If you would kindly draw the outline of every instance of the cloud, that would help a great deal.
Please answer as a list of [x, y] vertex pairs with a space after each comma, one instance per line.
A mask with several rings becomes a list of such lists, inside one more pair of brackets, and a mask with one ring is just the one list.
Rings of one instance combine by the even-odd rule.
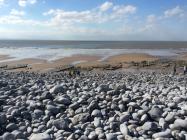
[[136, 12], [137, 8], [135, 6], [129, 5], [125, 6], [127, 5], [123, 5], [119, 6], [118, 5], [114, 7], [113, 10], [116, 14], [122, 15], [123, 14], [134, 14]]
[[25, 12], [23, 11], [19, 11], [15, 9], [12, 9], [10, 13], [10, 15], [17, 16], [24, 16], [25, 14]]
[[153, 14], [149, 15], [148, 15], [146, 20], [148, 24], [149, 22], [151, 24], [156, 22], [157, 21], [157, 17]]
[[22, 7], [25, 7], [29, 4], [34, 4], [38, 1], [36, 0], [18, 0], [18, 5]]
[[32, 26], [36, 26], [41, 25], [43, 24], [39, 21], [24, 19], [22, 17], [13, 15], [7, 15], [9, 16], [4, 16], [0, 17], [0, 24], [9, 25], [21, 25], [26, 26], [27, 25]]
[[174, 7], [176, 8], [166, 10], [164, 13], [164, 17], [168, 18], [173, 17], [183, 17], [184, 15], [184, 10], [179, 6]]
[[0, 6], [4, 4], [4, 0], [0, 0]]
[[31, 4], [34, 4], [38, 1], [36, 0], [29, 0], [30, 5]]
[[[78, 11], [68, 11], [61, 9], [52, 9], [42, 14], [46, 16], [51, 16], [51, 24], [58, 25], [70, 24], [81, 23], [87, 23], [85, 24], [91, 23], [98, 24], [105, 23], [110, 21], [114, 22], [116, 21], [123, 20], [130, 15], [135, 13], [137, 9], [135, 6], [131, 5], [113, 5], [113, 4], [109, 2], [106, 2], [104, 3], [98, 7], [94, 8], [90, 10]], [[112, 8], [111, 11], [107, 11], [111, 8]]]
[[108, 2], [108, 1], [104, 3], [99, 7], [101, 11], [106, 11], [110, 9], [113, 5], [113, 3], [112, 2]]
[[[1, 38], [5, 36], [5, 33], [7, 37], [14, 36], [15, 38], [20, 37], [20, 38], [51, 39], [63, 39], [67, 37], [67, 39], [95, 39], [132, 40], [134, 39], [139, 40], [166, 40], [178, 38], [180, 39], [187, 40], [186, 36], [187, 32], [181, 30], [187, 25], [183, 25], [185, 21], [181, 21], [174, 29], [171, 23], [168, 27], [168, 22], [172, 22], [176, 19], [170, 17], [181, 17], [185, 12], [181, 7], [177, 6], [172, 9], [164, 10], [161, 15], [157, 15], [153, 13], [149, 15], [139, 16], [139, 12], [137, 12], [138, 7], [134, 5], [121, 5], [110, 2], [107, 1], [91, 9], [83, 10], [74, 10], [54, 9], [50, 9], [42, 14], [46, 17], [39, 20], [35, 20], [31, 19], [30, 20], [28, 16], [24, 16], [26, 12], [16, 9], [12, 9], [8, 15], [1, 15], [0, 18]], [[19, 0], [22, 4], [22, 8], [30, 4], [33, 4], [37, 2], [36, 0]]]
[[27, 1], [25, 0], [19, 0], [18, 2], [19, 6], [24, 7], [26, 6]]

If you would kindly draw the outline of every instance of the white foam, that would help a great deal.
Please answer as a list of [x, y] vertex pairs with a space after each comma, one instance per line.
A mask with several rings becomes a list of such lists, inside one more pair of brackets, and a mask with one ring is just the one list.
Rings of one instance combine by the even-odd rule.
[[102, 57], [101, 61], [111, 56], [127, 53], [146, 53], [151, 55], [160, 56], [173, 56], [180, 52], [184, 52], [184, 50], [180, 50], [164, 49], [152, 49], [154, 50], [148, 49], [68, 49], [60, 48], [56, 49], [48, 48], [24, 47], [19, 47], [21, 48], [13, 47], [9, 47], [7, 48], [5, 47], [1, 48], [0, 49], [0, 55], [10, 55], [8, 56], [13, 57], [12, 59], [4, 60], [0, 61], [0, 62], [7, 61], [18, 60], [30, 58], [43, 59], [50, 61], [56, 60], [61, 58], [68, 57], [75, 55], [83, 55], [100, 56]]

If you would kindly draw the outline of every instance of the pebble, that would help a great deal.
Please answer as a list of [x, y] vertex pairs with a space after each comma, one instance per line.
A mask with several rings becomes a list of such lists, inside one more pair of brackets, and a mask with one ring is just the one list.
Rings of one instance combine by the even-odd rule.
[[96, 109], [92, 111], [91, 116], [96, 117], [101, 117], [102, 115], [101, 111], [97, 109]]
[[153, 131], [158, 129], [158, 127], [156, 123], [152, 122], [145, 122], [142, 127], [143, 130], [146, 131]]
[[9, 133], [10, 132], [5, 132], [2, 137], [3, 139], [4, 140], [16, 140], [16, 139], [13, 134]]
[[[15, 72], [10, 72], [0, 71], [0, 83], [0, 139], [11, 140], [19, 139], [38, 140], [69, 140], [73, 139], [84, 140], [94, 140], [98, 139], [105, 140], [121, 140], [125, 139], [130, 140], [159, 139], [185, 139], [187, 136], [187, 115], [186, 94], [187, 90], [185, 86], [186, 82], [184, 75], [180, 75], [172, 76], [166, 73], [138, 72], [116, 71], [82, 71], [82, 76], [69, 77], [65, 72], [53, 73], [45, 73]], [[2, 82], [7, 84], [1, 85]]]
[[129, 130], [127, 126], [126, 127], [126, 123], [125, 125], [124, 123], [120, 125], [120, 129], [121, 133], [125, 136], [129, 134]]
[[53, 126], [54, 126], [59, 130], [67, 130], [68, 129], [68, 125], [69, 125], [67, 120], [62, 119], [58, 119], [53, 121]]
[[181, 130], [182, 129], [187, 130], [187, 120], [180, 119], [176, 119], [174, 122], [174, 124], [171, 124], [170, 127], [172, 130]]
[[4, 113], [0, 113], [0, 125], [5, 124], [7, 120], [6, 115]]
[[62, 85], [57, 85], [55, 86], [48, 91], [53, 94], [60, 93], [64, 91], [64, 89]]
[[169, 129], [168, 129], [163, 132], [159, 132], [152, 135], [154, 136], [151, 136], [155, 139], [158, 138], [162, 138], [167, 139], [168, 137], [168, 139], [172, 137], [171, 132], [171, 130]]
[[117, 139], [116, 135], [112, 133], [108, 133], [107, 135], [106, 133], [106, 140], [117, 140]]
[[161, 116], [163, 112], [159, 107], [155, 106], [156, 107], [152, 107], [150, 111], [148, 113], [152, 119], [156, 120], [160, 120], [159, 119]]
[[91, 140], [95, 140], [97, 137], [96, 133], [93, 131], [88, 135], [88, 138]]
[[7, 125], [6, 128], [7, 130], [11, 132], [12, 131], [18, 129], [18, 127], [15, 123], [11, 123]]
[[25, 136], [24, 135], [21, 131], [17, 130], [13, 130], [15, 131], [11, 132], [14, 136], [15, 139], [25, 139]]
[[165, 121], [169, 123], [173, 123], [175, 119], [175, 113], [171, 112], [170, 113], [169, 112], [165, 118]]
[[45, 133], [39, 133], [35, 134], [31, 135], [31, 136], [30, 140], [52, 140], [49, 134]]

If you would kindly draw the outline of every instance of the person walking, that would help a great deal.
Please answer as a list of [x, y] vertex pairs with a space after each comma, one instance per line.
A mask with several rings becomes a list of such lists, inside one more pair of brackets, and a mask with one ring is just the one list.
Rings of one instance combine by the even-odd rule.
[[185, 75], [187, 71], [186, 64], [183, 69], [183, 74]]
[[176, 73], [176, 63], [173, 68], [173, 75], [177, 74]]

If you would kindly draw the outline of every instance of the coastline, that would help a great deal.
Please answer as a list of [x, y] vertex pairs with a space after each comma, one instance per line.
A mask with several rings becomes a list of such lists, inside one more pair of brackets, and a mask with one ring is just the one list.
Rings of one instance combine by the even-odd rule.
[[[104, 69], [108, 70], [125, 69], [129, 69], [133, 68], [138, 69], [164, 69], [171, 68], [174, 62], [175, 63], [180, 63], [180, 66], [182, 61], [183, 65], [187, 60], [187, 54], [185, 53], [180, 54], [176, 57], [168, 57], [162, 58], [164, 57], [155, 56], [144, 53], [129, 53], [127, 54], [114, 55], [102, 60], [103, 56], [85, 55], [74, 55], [70, 57], [66, 57], [59, 59], [51, 61], [47, 61], [46, 59], [40, 59], [32, 58], [17, 60], [11, 61], [1, 62], [0, 61], [0, 66], [8, 65], [6, 66], [9, 67], [14, 67], [14, 69], [8, 69], [6, 70], [15, 71], [21, 71], [42, 72], [47, 72], [52, 70], [61, 69], [66, 66], [69, 65], [73, 65], [78, 68], [87, 70], [100, 69], [100, 70]], [[10, 56], [5, 56], [1, 55], [2, 60], [8, 60]], [[25, 67], [20, 67], [20, 65], [28, 65]]]

